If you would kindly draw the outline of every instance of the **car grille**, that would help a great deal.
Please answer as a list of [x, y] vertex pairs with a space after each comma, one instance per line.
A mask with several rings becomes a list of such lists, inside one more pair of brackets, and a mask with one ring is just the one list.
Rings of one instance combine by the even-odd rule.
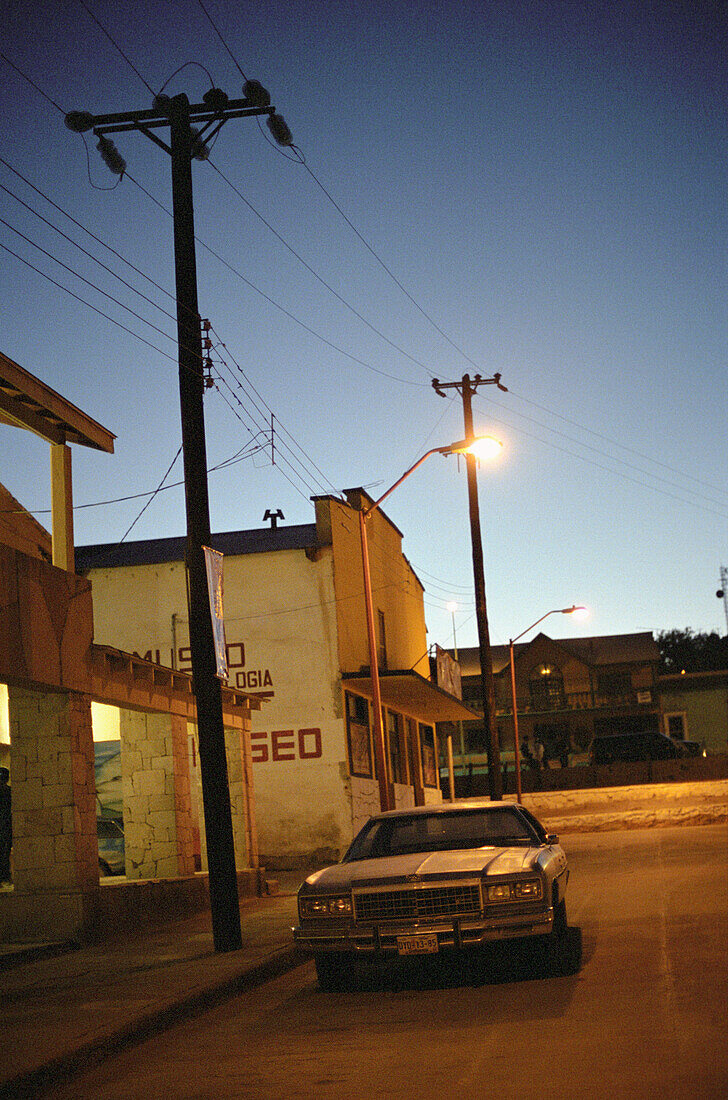
[[363, 921], [381, 921], [406, 919], [473, 916], [482, 910], [479, 884], [474, 883], [467, 884], [377, 891], [355, 894], [355, 907], [356, 919]]

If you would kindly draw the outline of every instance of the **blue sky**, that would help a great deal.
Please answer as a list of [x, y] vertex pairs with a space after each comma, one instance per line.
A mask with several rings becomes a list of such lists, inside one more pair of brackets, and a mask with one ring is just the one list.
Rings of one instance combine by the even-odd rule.
[[[503, 439], [503, 456], [479, 474], [489, 618], [493, 643], [506, 642], [551, 608], [583, 602], [592, 612], [583, 625], [554, 615], [546, 628], [555, 635], [690, 628], [726, 631], [724, 608], [715, 596], [720, 565], [728, 565], [726, 394], [728, 249], [725, 7], [720, 4], [628, 3], [287, 2], [68, 0], [56, 3], [4, 0], [0, 93], [6, 136], [0, 162], [0, 264], [3, 290], [0, 349], [117, 434], [115, 456], [73, 449], [77, 543], [121, 540], [149, 498], [117, 499], [156, 489], [180, 446], [174, 313], [169, 160], [139, 132], [115, 138], [129, 171], [117, 188], [94, 147], [62, 125], [65, 110], [112, 111], [148, 108], [152, 89], [201, 100], [211, 81], [238, 98], [244, 75], [267, 86], [305, 161], [281, 154], [251, 118], [226, 123], [207, 163], [194, 166], [200, 309], [214, 325], [218, 384], [205, 397], [209, 466], [240, 458], [209, 476], [213, 530], [261, 527], [264, 510], [282, 508], [288, 524], [312, 521], [311, 495], [363, 484], [378, 496], [426, 449], [463, 436], [461, 402], [437, 397], [430, 380], [500, 372], [508, 394], [482, 387], [474, 404], [476, 427]], [[453, 599], [458, 645], [476, 645], [465, 475], [455, 459], [435, 456], [391, 496], [385, 509], [404, 534], [404, 548], [425, 586], [429, 641], [451, 644]], [[46, 448], [37, 438], [0, 426], [0, 480], [45, 523], [50, 496]], [[182, 534], [185, 522], [182, 489], [160, 491], [127, 537]], [[126, 287], [38, 218], [19, 198], [125, 278]], [[275, 464], [271, 462], [270, 414], [276, 422]], [[179, 458], [167, 480], [182, 477]]]

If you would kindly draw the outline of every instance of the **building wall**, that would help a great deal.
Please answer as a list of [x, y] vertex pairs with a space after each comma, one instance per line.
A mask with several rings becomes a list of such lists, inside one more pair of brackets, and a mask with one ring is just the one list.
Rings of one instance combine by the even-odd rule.
[[[312, 555], [296, 550], [225, 557], [224, 570], [224, 610], [231, 686], [262, 694], [266, 702], [252, 720], [252, 762], [261, 863], [265, 866], [294, 864], [308, 858], [333, 859], [349, 844], [352, 827], [351, 795], [344, 781], [348, 773], [336, 638], [336, 614], [331, 549], [326, 546]], [[184, 563], [92, 570], [95, 641], [127, 650], [187, 670], [190, 666]]]
[[663, 732], [667, 732], [667, 716], [674, 714], [684, 715], [685, 739], [699, 742], [708, 753], [728, 753], [728, 673], [725, 678], [718, 682], [679, 686], [661, 686], [661, 709], [663, 713]]
[[[402, 552], [402, 535], [380, 510], [375, 510], [367, 521], [367, 527], [375, 625], [378, 631], [378, 611], [383, 613], [385, 625], [387, 664], [388, 669], [413, 669], [428, 679], [430, 674], [422, 586]], [[334, 559], [334, 575], [340, 668], [347, 672], [356, 672], [370, 664], [364, 607], [364, 589], [359, 524], [357, 513], [342, 502], [327, 498], [316, 502], [318, 524], [324, 507], [328, 511]], [[357, 506], [360, 493], [351, 491], [347, 496]]]

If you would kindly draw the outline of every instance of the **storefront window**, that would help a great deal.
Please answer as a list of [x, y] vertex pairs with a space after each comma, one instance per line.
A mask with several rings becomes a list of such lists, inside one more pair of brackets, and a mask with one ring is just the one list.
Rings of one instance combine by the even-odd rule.
[[350, 775], [368, 778], [373, 777], [371, 747], [369, 711], [368, 701], [362, 697], [345, 692]]
[[420, 724], [419, 728], [422, 759], [422, 773], [424, 786], [433, 787], [438, 787], [437, 768], [434, 727]]

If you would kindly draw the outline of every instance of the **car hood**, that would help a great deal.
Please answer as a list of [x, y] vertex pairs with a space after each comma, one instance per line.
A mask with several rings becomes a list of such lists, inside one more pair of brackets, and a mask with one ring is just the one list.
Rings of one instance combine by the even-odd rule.
[[440, 878], [452, 876], [484, 875], [493, 876], [534, 870], [540, 853], [539, 848], [485, 847], [484, 848], [428, 853], [416, 853], [358, 861], [330, 866], [308, 877], [305, 884], [317, 890], [337, 889], [404, 880], [414, 875], [425, 878]]

